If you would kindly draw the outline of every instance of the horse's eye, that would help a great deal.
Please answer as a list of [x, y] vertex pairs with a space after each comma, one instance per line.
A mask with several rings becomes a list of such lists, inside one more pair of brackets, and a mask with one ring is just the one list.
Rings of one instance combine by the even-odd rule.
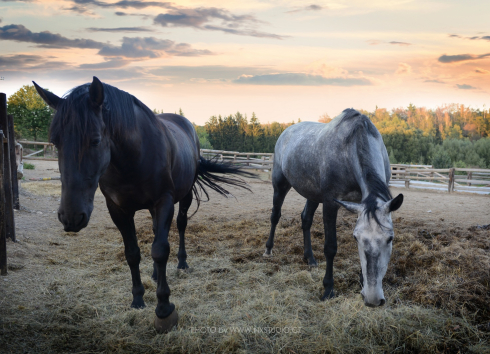
[[99, 138], [91, 140], [91, 146], [95, 147], [99, 145], [101, 141], [101, 140], [102, 139]]
[[393, 236], [390, 236], [387, 241], [387, 244], [391, 243], [393, 240]]

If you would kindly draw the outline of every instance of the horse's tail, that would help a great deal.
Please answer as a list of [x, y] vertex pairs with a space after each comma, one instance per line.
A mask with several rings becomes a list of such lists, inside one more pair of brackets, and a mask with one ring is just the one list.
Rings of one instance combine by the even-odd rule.
[[218, 162], [217, 157], [209, 160], [201, 156], [200, 159], [198, 169], [198, 176], [194, 185], [193, 186], [193, 191], [197, 204], [197, 209], [191, 216], [195, 214], [199, 208], [200, 203], [202, 199], [197, 187], [206, 195], [207, 200], [209, 200], [209, 196], [204, 186], [209, 187], [209, 188], [226, 197], [233, 195], [220, 184], [225, 184], [245, 189], [252, 192], [247, 183], [242, 178], [233, 178], [224, 175], [236, 175], [241, 177], [258, 178], [257, 174], [240, 169], [240, 167], [229, 163], [222, 163]]

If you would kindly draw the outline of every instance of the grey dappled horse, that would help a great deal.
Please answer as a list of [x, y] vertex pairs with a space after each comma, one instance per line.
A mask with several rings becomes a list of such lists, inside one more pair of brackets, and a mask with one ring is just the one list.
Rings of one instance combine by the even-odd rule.
[[323, 218], [325, 234], [324, 253], [326, 260], [326, 272], [323, 282], [325, 291], [322, 300], [334, 297], [333, 261], [337, 251], [336, 224], [337, 213], [340, 206], [358, 214], [358, 220], [353, 234], [357, 242], [362, 269], [361, 280], [363, 287], [361, 293], [367, 306], [374, 307], [383, 305], [385, 301], [382, 286], [382, 280], [386, 272], [391, 253], [394, 234], [391, 213], [399, 208], [403, 201], [402, 193], [393, 199], [388, 186], [391, 174], [388, 155], [380, 133], [368, 118], [353, 109], [347, 109], [329, 123], [303, 122], [291, 126], [283, 132], [276, 143], [272, 179], [274, 191], [271, 219], [271, 229], [264, 256], [271, 256], [276, 226], [281, 216], [281, 207], [288, 192], [291, 187], [308, 200], [301, 215], [304, 240], [304, 259], [312, 266], [318, 265], [312, 253], [310, 229], [318, 204], [323, 202]]

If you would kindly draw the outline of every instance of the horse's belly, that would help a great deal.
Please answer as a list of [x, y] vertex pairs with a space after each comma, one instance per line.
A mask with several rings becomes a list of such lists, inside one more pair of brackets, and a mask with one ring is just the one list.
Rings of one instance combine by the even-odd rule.
[[283, 174], [291, 185], [293, 189], [306, 199], [320, 203], [323, 202], [319, 176], [316, 176], [309, 171], [290, 170], [289, 171], [287, 167], [283, 170]]

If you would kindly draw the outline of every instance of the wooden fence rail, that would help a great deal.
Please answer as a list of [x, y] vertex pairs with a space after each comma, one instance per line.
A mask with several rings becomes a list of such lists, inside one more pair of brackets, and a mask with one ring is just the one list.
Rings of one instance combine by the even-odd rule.
[[[5, 215], [5, 198], [3, 185], [4, 185], [3, 180], [4, 162], [3, 157], [4, 139], [4, 135], [2, 130], [0, 130], [0, 186], [0, 275], [7, 275], [7, 249], [6, 240]], [[0, 95], [0, 99], [2, 98]]]
[[0, 92], [0, 174], [0, 275], [7, 275], [7, 250], [6, 239], [9, 238], [15, 242], [16, 240], [15, 231], [14, 208], [19, 208], [18, 197], [17, 170], [15, 156], [15, 142], [13, 130], [13, 115], [7, 115], [7, 107], [6, 94]]
[[273, 162], [273, 153], [240, 152], [219, 150], [201, 149], [201, 155], [207, 158], [217, 157], [219, 161], [224, 161], [241, 166], [241, 168], [246, 169], [251, 169], [268, 171], [272, 172]]
[[463, 191], [490, 192], [490, 169], [459, 168], [435, 169], [427, 165], [397, 165], [391, 165], [392, 173], [392, 181], [404, 181], [407, 188], [409, 188], [411, 183], [415, 184], [419, 181], [439, 182], [442, 185], [447, 185], [448, 192], [459, 191]]
[[55, 150], [55, 145], [49, 142], [32, 141], [24, 140], [17, 141], [21, 144], [26, 145], [43, 146], [42, 150], [37, 151], [33, 153], [26, 155], [22, 156], [24, 160], [41, 160], [54, 161], [58, 160], [55, 158], [37, 157], [33, 156], [42, 152], [43, 152], [44, 156], [49, 148], [54, 154]]

